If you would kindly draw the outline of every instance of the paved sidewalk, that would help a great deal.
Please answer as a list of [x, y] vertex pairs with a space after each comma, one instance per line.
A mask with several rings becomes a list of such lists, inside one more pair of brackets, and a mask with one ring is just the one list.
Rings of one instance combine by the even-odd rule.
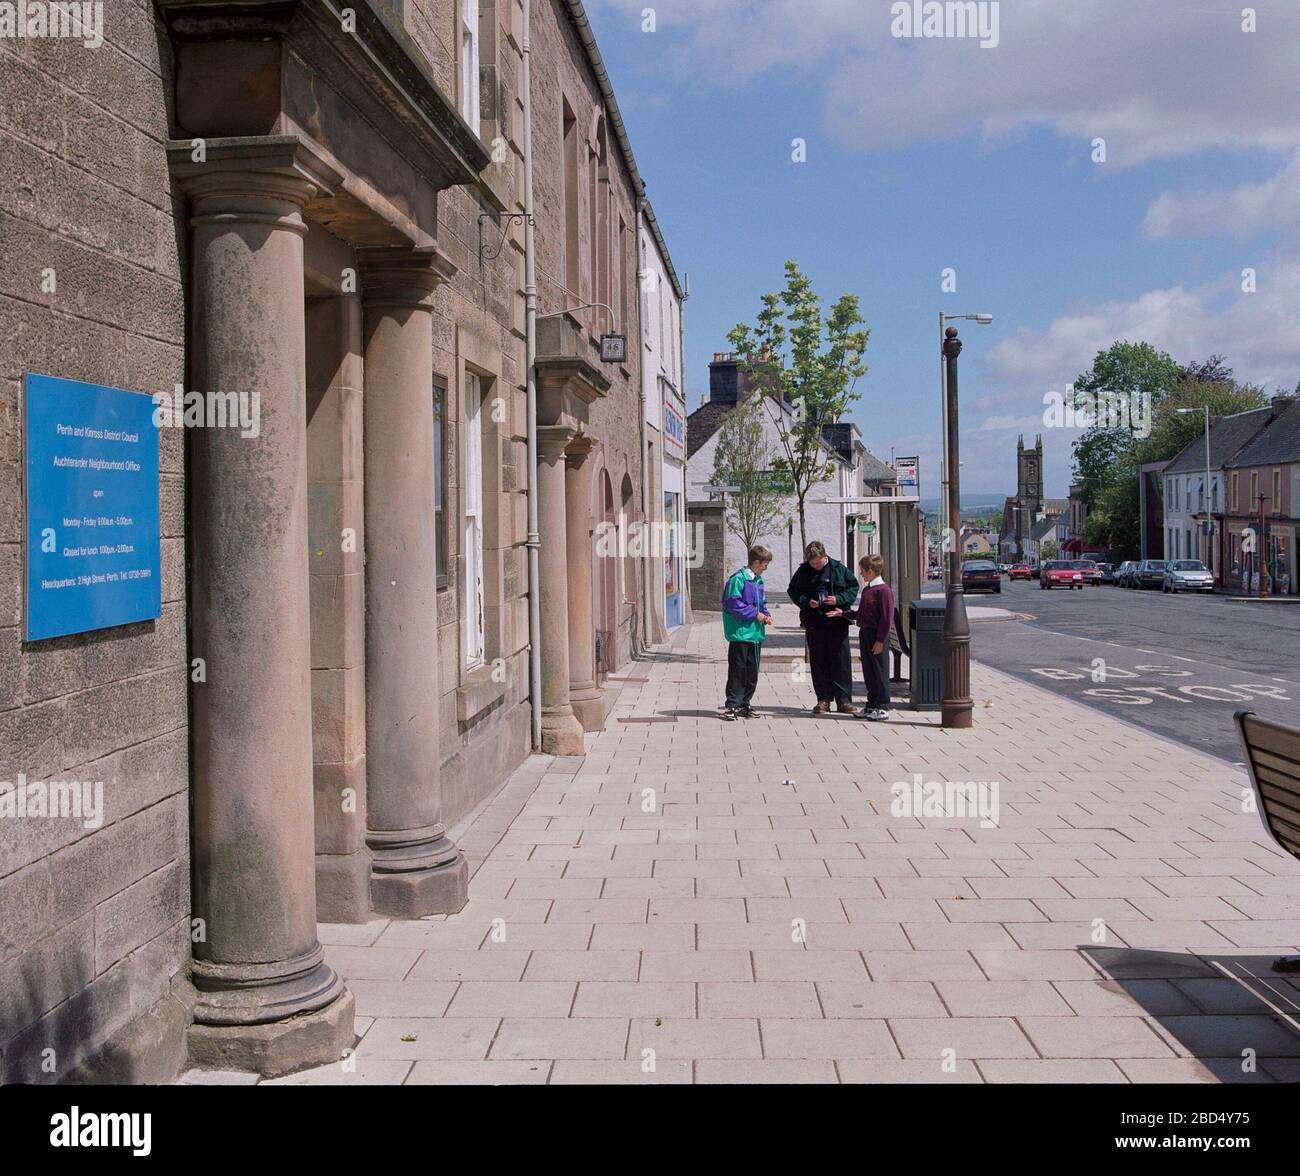
[[[900, 712], [887, 724], [809, 715], [811, 687], [785, 671], [763, 673], [757, 699], [764, 718], [724, 725], [716, 717], [726, 671], [720, 623], [703, 620], [671, 652], [634, 664], [607, 729], [590, 739], [585, 759], [532, 758], [458, 836], [475, 869], [467, 908], [453, 917], [321, 928], [328, 956], [356, 993], [361, 1039], [355, 1060], [278, 1080], [283, 1083], [902, 1082], [1143, 1082], [1300, 1080], [1300, 985], [1268, 970], [1275, 953], [1300, 950], [1300, 865], [1269, 844], [1258, 815], [1242, 813], [1243, 774], [1101, 714], [976, 665], [974, 731], [942, 732], [937, 715]], [[978, 818], [891, 812], [891, 785], [919, 781], [997, 783], [995, 828]], [[777, 613], [788, 645], [793, 609]]]

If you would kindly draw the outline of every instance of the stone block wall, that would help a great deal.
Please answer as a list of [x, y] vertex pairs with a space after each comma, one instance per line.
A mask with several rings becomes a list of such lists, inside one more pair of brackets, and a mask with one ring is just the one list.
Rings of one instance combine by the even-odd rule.
[[[0, 41], [0, 339], [0, 612], [0, 783], [67, 781], [103, 786], [103, 821], [0, 816], [0, 1081], [54, 1082], [89, 1076], [161, 1081], [180, 1063], [186, 1013], [189, 889], [187, 680], [183, 446], [179, 430], [164, 429], [160, 436], [163, 614], [153, 621], [34, 643], [22, 641], [22, 376], [29, 371], [107, 384], [146, 394], [168, 391], [184, 379], [183, 227], [176, 219], [163, 146], [167, 133], [166, 79], [171, 67], [149, 5], [141, 0], [106, 0], [102, 48], [59, 39]], [[131, 1045], [143, 1035], [152, 1045], [146, 1052]]]

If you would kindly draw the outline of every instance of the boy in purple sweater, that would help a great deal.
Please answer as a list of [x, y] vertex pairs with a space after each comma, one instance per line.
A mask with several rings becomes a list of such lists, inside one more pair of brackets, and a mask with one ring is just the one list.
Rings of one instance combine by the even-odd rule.
[[855, 608], [831, 612], [829, 616], [841, 615], [856, 620], [859, 628], [860, 654], [868, 697], [868, 704], [858, 713], [858, 717], [874, 721], [886, 721], [890, 712], [889, 635], [895, 612], [894, 593], [882, 577], [884, 562], [880, 555], [872, 554], [860, 558], [858, 567], [865, 586]]

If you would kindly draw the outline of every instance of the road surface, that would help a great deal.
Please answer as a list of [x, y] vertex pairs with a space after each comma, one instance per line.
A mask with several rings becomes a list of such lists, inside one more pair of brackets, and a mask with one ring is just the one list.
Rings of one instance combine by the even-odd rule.
[[1010, 583], [1004, 577], [1001, 595], [976, 593], [967, 597], [971, 605], [989, 604], [1013, 611], [1013, 619], [972, 624], [972, 656], [988, 665], [1147, 728], [1192, 748], [1238, 764], [1242, 758], [1232, 716], [1239, 708], [1300, 725], [1300, 603], [1245, 603], [1222, 596], [1201, 596], [1090, 586], [1082, 590], [1041, 590], [1035, 581]]

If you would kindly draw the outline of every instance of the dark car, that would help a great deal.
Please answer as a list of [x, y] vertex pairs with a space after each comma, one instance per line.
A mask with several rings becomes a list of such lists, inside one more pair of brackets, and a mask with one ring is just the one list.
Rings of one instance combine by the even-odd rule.
[[1104, 585], [1109, 584], [1113, 585], [1118, 583], [1115, 566], [1106, 562], [1099, 562], [1097, 566], [1099, 578], [1098, 583]]
[[1078, 560], [1073, 562], [1073, 567], [1082, 573], [1084, 584], [1098, 585], [1102, 582], [1098, 563], [1092, 560]]
[[1132, 573], [1136, 567], [1137, 561], [1127, 560], [1121, 563], [1116, 571], [1116, 583], [1121, 587], [1127, 588], [1132, 587]]
[[987, 560], [968, 560], [963, 562], [961, 576], [963, 592], [981, 591], [1001, 593], [1001, 574], [996, 564]]
[[1139, 562], [1131, 575], [1131, 579], [1133, 586], [1139, 589], [1156, 588], [1162, 588], [1167, 561], [1160, 559], [1148, 559]]

